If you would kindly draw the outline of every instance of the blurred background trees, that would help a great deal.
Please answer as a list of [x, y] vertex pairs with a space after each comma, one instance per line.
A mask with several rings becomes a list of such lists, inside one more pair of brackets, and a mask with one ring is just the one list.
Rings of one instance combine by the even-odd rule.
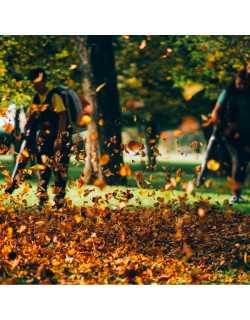
[[[124, 35], [122, 36], [88, 36], [87, 45], [91, 58], [91, 68], [93, 75], [93, 85], [96, 91], [97, 99], [97, 123], [100, 134], [99, 140], [102, 153], [111, 155], [109, 164], [104, 168], [115, 172], [114, 176], [109, 176], [110, 183], [117, 183], [116, 175], [122, 161], [122, 127], [137, 127], [145, 138], [150, 167], [155, 165], [158, 141], [162, 130], [177, 130], [176, 135], [181, 135], [181, 131], [196, 130], [204, 117], [208, 115], [221, 89], [225, 87], [230, 81], [234, 72], [248, 64], [250, 60], [250, 36], [132, 36]], [[29, 106], [32, 95], [32, 90], [27, 80], [27, 73], [33, 67], [40, 66], [49, 71], [49, 81], [51, 85], [65, 84], [77, 90], [80, 96], [84, 96], [82, 89], [83, 71], [81, 67], [75, 36], [0, 36], [0, 91], [1, 111], [11, 101], [19, 105]]]

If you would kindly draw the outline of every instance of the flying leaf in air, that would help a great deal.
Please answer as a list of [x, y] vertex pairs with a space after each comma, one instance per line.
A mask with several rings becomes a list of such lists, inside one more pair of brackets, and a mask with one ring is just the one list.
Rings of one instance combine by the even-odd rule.
[[190, 84], [186, 84], [183, 89], [183, 96], [186, 101], [187, 101], [191, 100], [194, 95], [195, 95], [203, 89], [203, 85], [199, 83], [188, 83]]
[[135, 141], [130, 141], [127, 146], [129, 150], [134, 151], [132, 152], [136, 152], [142, 149], [143, 149], [143, 144]]
[[100, 162], [99, 160], [100, 165], [104, 166], [104, 165], [108, 164], [110, 160], [110, 156], [107, 154], [103, 154], [100, 158]]
[[2, 126], [3, 130], [7, 133], [11, 133], [14, 129], [14, 127], [11, 123], [7, 123]]
[[128, 164], [125, 164], [121, 165], [121, 167], [119, 173], [120, 175], [125, 177], [126, 176], [131, 176], [132, 174], [132, 172]]
[[34, 83], [38, 83], [42, 81], [44, 76], [42, 72], [40, 73], [39, 73], [38, 77], [33, 80], [32, 82]]
[[95, 180], [94, 183], [95, 186], [102, 190], [106, 185], [106, 183], [104, 179], [99, 178]]
[[80, 118], [79, 123], [80, 126], [85, 126], [91, 123], [92, 119], [89, 115], [84, 115]]
[[96, 89], [96, 92], [102, 91], [101, 90], [105, 85], [106, 87], [106, 83], [104, 83], [100, 84]]
[[69, 70], [74, 70], [78, 67], [77, 64], [71, 64], [69, 68]]
[[46, 166], [41, 164], [37, 164], [35, 165], [30, 167], [29, 169], [36, 171], [41, 171], [46, 169]]
[[28, 148], [25, 148], [22, 153], [23, 156], [27, 158], [29, 157], [29, 153], [27, 149]]
[[145, 39], [141, 41], [143, 42], [140, 43], [139, 49], [141, 50], [145, 49], [147, 45], [147, 41]]
[[207, 164], [207, 168], [212, 171], [216, 171], [219, 170], [220, 166], [220, 163], [213, 159], [209, 160]]

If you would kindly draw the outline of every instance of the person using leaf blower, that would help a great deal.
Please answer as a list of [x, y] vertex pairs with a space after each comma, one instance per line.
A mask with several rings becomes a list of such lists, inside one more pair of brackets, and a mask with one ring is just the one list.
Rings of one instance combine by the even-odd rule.
[[[247, 167], [250, 160], [250, 124], [250, 76], [246, 69], [244, 69], [236, 74], [231, 84], [227, 89], [222, 91], [218, 99], [212, 114], [212, 121], [222, 127], [221, 130], [221, 138], [229, 153], [231, 161], [231, 176], [229, 177], [229, 181], [232, 192], [232, 196], [229, 201], [231, 205], [239, 203], [244, 203], [248, 201], [241, 197], [243, 183], [244, 183], [247, 173]], [[223, 114], [223, 123], [221, 123], [220, 114]]]
[[33, 98], [33, 102], [29, 111], [29, 115], [25, 129], [25, 137], [22, 144], [12, 176], [12, 184], [4, 191], [11, 194], [18, 186], [22, 177], [22, 173], [29, 159], [30, 155], [35, 154], [37, 162], [36, 168], [39, 172], [39, 178], [37, 191], [37, 195], [39, 199], [39, 207], [42, 208], [48, 200], [47, 188], [53, 171], [55, 178], [55, 196], [54, 200], [56, 208], [61, 208], [65, 205], [64, 201], [68, 172], [69, 157], [70, 153], [72, 136], [72, 130], [69, 111], [65, 105], [65, 102], [61, 95], [55, 90], [49, 90], [47, 86], [47, 79], [45, 71], [41, 68], [37, 68], [30, 71], [29, 78], [36, 92]]
[[[198, 188], [202, 186], [207, 178], [209, 174], [208, 164], [209, 160], [213, 159], [218, 158], [218, 151], [221, 156], [223, 152], [223, 160], [227, 159], [227, 165], [229, 161], [228, 153], [223, 137], [223, 127], [225, 123], [223, 112], [219, 111], [221, 112], [216, 113], [216, 120], [212, 111], [211, 117], [202, 127], [208, 127], [212, 126], [212, 131], [206, 149], [204, 158], [201, 165], [201, 168], [196, 180], [196, 185]], [[226, 167], [226, 174], [229, 169], [230, 168]]]

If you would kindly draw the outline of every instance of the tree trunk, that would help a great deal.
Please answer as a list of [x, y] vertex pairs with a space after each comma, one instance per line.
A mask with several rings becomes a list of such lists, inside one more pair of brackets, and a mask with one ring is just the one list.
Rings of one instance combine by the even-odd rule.
[[153, 172], [156, 168], [157, 162], [156, 157], [157, 159], [158, 151], [157, 147], [159, 140], [159, 136], [157, 128], [157, 122], [154, 115], [151, 115], [151, 119], [150, 120], [146, 122], [145, 135], [145, 142], [147, 151], [148, 161], [148, 169]]
[[84, 167], [82, 175], [83, 181], [86, 184], [92, 183], [96, 179], [103, 180], [102, 169], [100, 163], [100, 146], [98, 136], [98, 130], [96, 122], [97, 118], [97, 112], [96, 93], [93, 82], [93, 78], [91, 70], [90, 60], [87, 45], [87, 36], [77, 36], [78, 52], [80, 59], [83, 77], [82, 82], [82, 89], [84, 96], [90, 105], [90, 109], [92, 113], [90, 122], [87, 126], [87, 135], [85, 148], [86, 150], [86, 155]]
[[[122, 129], [121, 120], [121, 114], [119, 102], [119, 96], [117, 86], [117, 81], [115, 65], [115, 61], [112, 40], [112, 36], [90, 36], [89, 39], [92, 47], [91, 54], [91, 58], [94, 82], [97, 89], [97, 97], [98, 113], [100, 128], [99, 128], [101, 139], [101, 147], [102, 153], [108, 154], [110, 156], [110, 160], [104, 168], [105, 169], [104, 173], [108, 184], [126, 184], [126, 177], [121, 177], [118, 170], [123, 163], [122, 138], [121, 133]], [[109, 173], [106, 176], [105, 172]]]

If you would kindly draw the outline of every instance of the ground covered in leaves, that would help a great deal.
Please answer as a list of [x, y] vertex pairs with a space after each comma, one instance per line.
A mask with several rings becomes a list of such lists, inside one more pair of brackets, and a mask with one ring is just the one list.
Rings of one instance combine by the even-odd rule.
[[250, 283], [250, 217], [233, 211], [230, 207], [219, 208], [202, 199], [190, 205], [185, 197], [167, 202], [160, 198], [153, 208], [136, 208], [125, 206], [115, 210], [98, 204], [98, 198], [93, 208], [74, 207], [57, 211], [47, 208], [41, 211], [34, 207], [29, 209], [22, 205], [17, 206], [13, 203], [8, 207], [0, 206], [0, 284], [162, 284], [171, 284]]

